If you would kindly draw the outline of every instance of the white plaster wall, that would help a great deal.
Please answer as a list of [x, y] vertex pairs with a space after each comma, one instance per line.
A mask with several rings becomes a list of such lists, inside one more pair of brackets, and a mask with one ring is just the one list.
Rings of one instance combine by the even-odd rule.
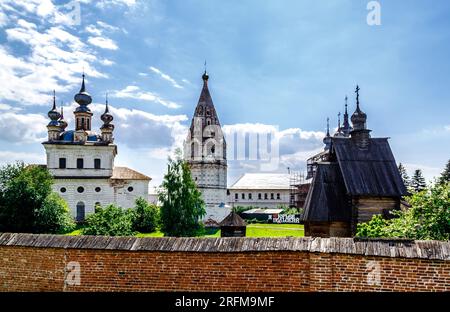
[[[230, 206], [253, 206], [263, 208], [276, 208], [280, 205], [285, 205], [289, 206], [290, 202], [290, 190], [281, 189], [283, 190], [271, 189], [254, 190], [244, 189], [230, 189], [230, 194], [228, 197], [228, 202]], [[270, 198], [272, 192], [274, 195], [274, 201]], [[280, 198], [281, 199], [277, 200], [277, 193], [280, 193]], [[268, 199], [264, 199], [264, 194], [267, 193]], [[246, 194], [245, 195], [245, 199], [242, 199], [242, 193]], [[252, 199], [249, 199], [249, 193], [253, 194], [252, 195]], [[261, 200], [258, 199], [259, 192], [261, 195]], [[235, 199], [235, 194], [238, 194], [238, 199]]]
[[[46, 150], [47, 160], [47, 167], [52, 175], [61, 177], [68, 176], [84, 177], [89, 176], [109, 177], [112, 176], [112, 170], [114, 163], [116, 145], [103, 146], [85, 145], [69, 145], [47, 144], [43, 144]], [[59, 169], [59, 158], [66, 158], [66, 169]], [[84, 158], [84, 169], [77, 169], [77, 158]], [[101, 159], [101, 169], [94, 169], [94, 159], [98, 158]]]
[[[85, 205], [85, 211], [86, 215], [94, 212], [95, 204], [98, 203], [103, 206], [113, 203], [123, 208], [130, 208], [134, 207], [136, 199], [140, 197], [147, 199], [148, 193], [148, 181], [142, 180], [115, 180], [113, 181], [109, 179], [80, 179], [55, 179], [54, 181], [53, 190], [63, 197], [67, 202], [70, 208], [72, 215], [76, 218], [76, 206], [78, 202], [83, 202]], [[77, 190], [80, 186], [84, 188], [84, 192], [79, 194]], [[95, 189], [96, 187], [100, 187], [101, 191], [96, 193]], [[62, 194], [61, 189], [62, 187], [66, 188], [66, 192]], [[128, 191], [128, 187], [133, 187], [132, 192]]]

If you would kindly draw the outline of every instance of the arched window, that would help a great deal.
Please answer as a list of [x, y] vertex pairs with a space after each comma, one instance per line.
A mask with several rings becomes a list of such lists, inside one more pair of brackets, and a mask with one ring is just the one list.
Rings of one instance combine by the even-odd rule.
[[85, 206], [84, 202], [78, 202], [76, 206], [76, 221], [79, 222], [84, 222], [85, 218]]

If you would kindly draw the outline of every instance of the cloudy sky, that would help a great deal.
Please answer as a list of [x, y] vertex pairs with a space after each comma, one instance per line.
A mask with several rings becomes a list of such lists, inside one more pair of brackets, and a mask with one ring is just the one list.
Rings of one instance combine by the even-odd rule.
[[[367, 25], [367, 0], [299, 1], [140, 0], [62, 1], [40, 0], [1, 0], [0, 7], [0, 164], [20, 160], [31, 163], [45, 163], [45, 154], [41, 143], [46, 137], [47, 112], [51, 106], [52, 89], [56, 89], [58, 105], [65, 106], [65, 117], [73, 128], [73, 96], [79, 89], [82, 70], [87, 74], [87, 88], [93, 97], [94, 127], [100, 127], [99, 116], [104, 108], [104, 98], [108, 91], [116, 126], [115, 137], [120, 150], [115, 164], [129, 166], [154, 178], [153, 185], [161, 183], [169, 153], [182, 144], [201, 89], [201, 76], [206, 59], [213, 100], [226, 133], [271, 131], [279, 138], [279, 160], [275, 170], [285, 173], [287, 167], [304, 171], [306, 158], [320, 150], [328, 116], [334, 129], [337, 124], [337, 113], [343, 110], [345, 95], [349, 96], [350, 114], [355, 108], [354, 87], [359, 83], [362, 109], [368, 114], [368, 125], [374, 137], [389, 137], [396, 160], [405, 164], [409, 171], [420, 167], [428, 179], [440, 173], [450, 155], [450, 19], [450, 1], [425, 1], [381, 1], [381, 26]], [[249, 161], [230, 161], [229, 184], [243, 172], [260, 170], [259, 164]]]

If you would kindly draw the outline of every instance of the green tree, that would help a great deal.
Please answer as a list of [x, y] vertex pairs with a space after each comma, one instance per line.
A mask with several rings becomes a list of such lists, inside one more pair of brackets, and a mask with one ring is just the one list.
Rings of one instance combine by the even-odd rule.
[[86, 235], [94, 235], [117, 236], [127, 236], [134, 235], [133, 226], [134, 213], [133, 213], [132, 209], [123, 209], [112, 204], [105, 207], [97, 206], [96, 208], [96, 212], [88, 215], [85, 221], [85, 228], [83, 228], [82, 233]]
[[143, 233], [147, 233], [154, 232], [158, 226], [159, 218], [159, 207], [153, 204], [148, 203], [144, 198], [138, 198], [135, 203], [133, 226], [133, 230]]
[[357, 236], [368, 237], [376, 237], [422, 239], [450, 240], [450, 183], [446, 184], [437, 184], [424, 191], [415, 193], [407, 199], [411, 206], [409, 209], [395, 212], [396, 218], [385, 220], [378, 215], [374, 216], [368, 223], [358, 224]]
[[450, 183], [450, 160], [449, 160], [446, 165], [446, 166], [444, 170], [439, 178], [438, 182], [441, 184]]
[[34, 230], [38, 233], [66, 233], [72, 231], [75, 227], [75, 223], [73, 217], [71, 216], [69, 207], [66, 201], [57, 194], [52, 192], [45, 200], [41, 208], [36, 210], [35, 213]]
[[415, 170], [410, 182], [410, 185], [413, 191], [418, 192], [419, 192], [425, 189], [427, 185], [424, 177], [423, 176], [422, 172], [420, 169], [416, 169], [418, 170]]
[[402, 163], [399, 163], [398, 168], [399, 172], [405, 186], [405, 187], [409, 188], [410, 186], [410, 179], [408, 175], [405, 167], [404, 167]]
[[162, 204], [161, 209], [161, 231], [167, 236], [197, 236], [201, 231], [201, 224], [198, 220], [206, 214], [204, 202], [202, 199], [201, 194], [192, 178], [189, 166], [181, 157], [181, 153], [178, 149], [175, 159], [169, 158], [168, 171], [165, 176], [158, 195], [159, 199]]
[[49, 172], [45, 167], [36, 165], [26, 166], [22, 163], [17, 163], [13, 165], [6, 165], [0, 169], [0, 231], [39, 233], [43, 232], [50, 233], [61, 233], [73, 227], [74, 223], [69, 221], [70, 215], [66, 206], [61, 199], [57, 199], [57, 195], [53, 193], [51, 188], [53, 180]]

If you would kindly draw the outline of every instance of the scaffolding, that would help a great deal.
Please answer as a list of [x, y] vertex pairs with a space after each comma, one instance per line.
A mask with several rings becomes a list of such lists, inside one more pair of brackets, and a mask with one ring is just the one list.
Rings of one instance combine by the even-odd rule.
[[305, 182], [305, 176], [303, 172], [297, 171], [294, 171], [290, 172], [290, 205], [288, 205], [292, 208], [301, 208], [299, 204], [300, 202], [300, 185], [304, 184]]

